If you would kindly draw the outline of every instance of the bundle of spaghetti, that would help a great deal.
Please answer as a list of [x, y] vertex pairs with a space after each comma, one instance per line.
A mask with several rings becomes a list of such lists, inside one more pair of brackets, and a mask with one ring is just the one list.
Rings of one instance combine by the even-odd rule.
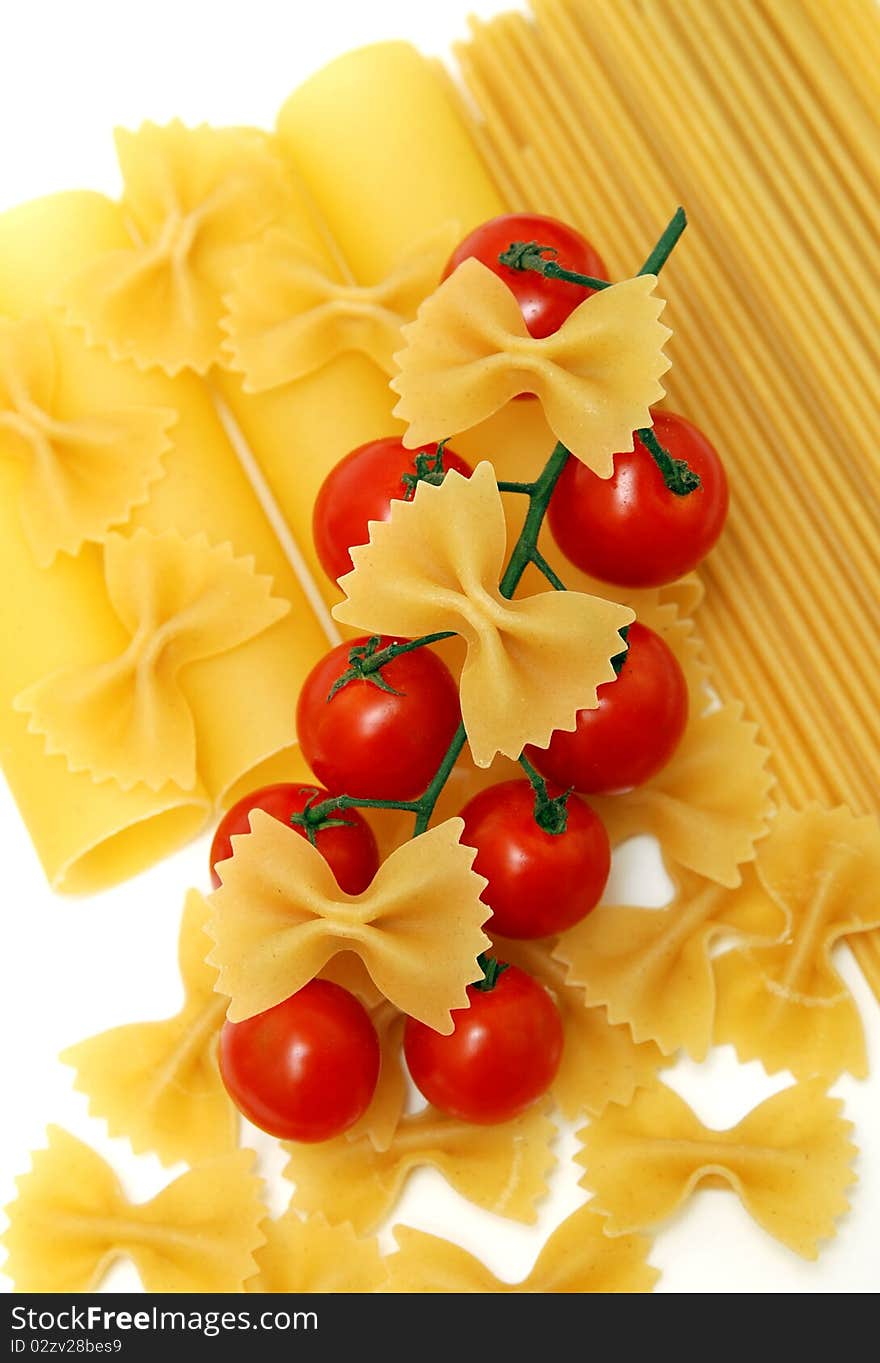
[[577, 224], [598, 247], [614, 275], [649, 246], [670, 203], [681, 202], [692, 212], [688, 249], [675, 255], [664, 276], [675, 307], [674, 367], [668, 386], [670, 405], [696, 420], [719, 445], [731, 478], [732, 512], [724, 539], [707, 564], [703, 628], [722, 695], [744, 697], [770, 740], [781, 787], [794, 804], [844, 801], [857, 811], [875, 810], [880, 754], [877, 623], [877, 511], [880, 468], [874, 448], [878, 244], [875, 200], [880, 153], [875, 117], [880, 15], [868, 0], [846, 0], [832, 12], [818, 0], [797, 5], [769, 0], [732, 0], [710, 7], [693, 0], [534, 0], [535, 21], [513, 14], [474, 27], [473, 40], [458, 50], [463, 75], [481, 116], [474, 134], [511, 207], [550, 212]]

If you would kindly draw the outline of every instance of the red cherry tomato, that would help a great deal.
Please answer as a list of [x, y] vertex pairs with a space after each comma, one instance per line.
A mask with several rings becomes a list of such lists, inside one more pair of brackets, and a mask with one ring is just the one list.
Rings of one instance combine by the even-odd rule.
[[[313, 536], [318, 556], [327, 575], [334, 581], [351, 570], [353, 565], [349, 551], [351, 547], [367, 543], [369, 539], [368, 522], [389, 520], [392, 499], [405, 499], [408, 486], [401, 481], [404, 473], [415, 473], [416, 451], [406, 449], [398, 437], [386, 437], [365, 444], [350, 452], [332, 469], [319, 490], [313, 513]], [[447, 448], [443, 452], [443, 467], [470, 477], [472, 469], [459, 455]]]
[[500, 263], [498, 258], [514, 241], [533, 242], [556, 248], [558, 264], [578, 273], [601, 279], [608, 279], [605, 265], [590, 243], [575, 229], [551, 217], [523, 213], [499, 216], [484, 223], [469, 234], [454, 251], [443, 274], [446, 279], [466, 258], [473, 257], [482, 262], [507, 284], [517, 299], [529, 332], [534, 338], [544, 338], [556, 332], [578, 305], [594, 291], [565, 281], [549, 279], [535, 272], [516, 270]]
[[219, 1049], [220, 1075], [234, 1103], [253, 1124], [279, 1138], [306, 1142], [324, 1141], [340, 1134], [356, 1123], [370, 1105], [380, 1071], [380, 1048], [376, 1031], [364, 1007], [353, 995], [333, 982], [316, 979], [280, 1004], [240, 1023], [225, 1022], [221, 1030]]
[[[302, 688], [297, 708], [297, 733], [306, 761], [319, 780], [335, 793], [375, 799], [406, 800], [417, 798], [429, 785], [461, 720], [457, 684], [441, 660], [427, 646], [400, 656], [381, 670], [385, 681], [400, 694], [395, 696], [369, 680], [356, 679], [343, 686], [328, 702], [328, 696], [336, 680], [347, 671], [350, 648], [368, 642], [364, 639], [338, 645], [315, 666]], [[382, 638], [380, 649], [395, 641]]]
[[637, 621], [629, 627], [626, 662], [616, 680], [598, 687], [598, 707], [579, 711], [574, 732], [555, 731], [546, 750], [528, 747], [527, 756], [543, 775], [565, 789], [572, 787], [586, 793], [617, 793], [644, 783], [668, 762], [682, 737], [688, 717], [688, 693], [685, 677], [676, 658], [662, 637]]
[[[227, 811], [220, 822], [211, 845], [210, 860], [212, 885], [216, 888], [222, 883], [214, 868], [218, 863], [232, 856], [231, 836], [250, 831], [248, 816], [257, 807], [306, 837], [304, 826], [290, 823], [291, 815], [302, 812], [309, 803], [319, 803], [328, 797], [329, 792], [315, 785], [280, 783], [255, 790], [240, 800]], [[316, 846], [328, 863], [341, 889], [351, 895], [361, 894], [371, 882], [379, 866], [378, 848], [371, 828], [357, 811], [349, 810], [343, 816], [346, 826], [321, 829], [316, 836]]]
[[[473, 869], [489, 881], [481, 897], [493, 910], [487, 929], [514, 938], [537, 938], [560, 933], [582, 919], [599, 901], [610, 871], [610, 845], [603, 823], [587, 804], [573, 795], [566, 803], [566, 830], [559, 833], [546, 832], [535, 819], [535, 794], [529, 781], [512, 780], [491, 787], [477, 794], [460, 813], [466, 825], [460, 841], [478, 849]], [[560, 791], [550, 788], [550, 797], [558, 796]]]
[[683, 497], [669, 491], [654, 460], [636, 436], [632, 452], [615, 454], [613, 477], [602, 480], [576, 458], [568, 460], [549, 505], [548, 519], [557, 544], [573, 564], [595, 577], [617, 585], [641, 587], [658, 586], [672, 581], [695, 568], [716, 543], [727, 517], [729, 494], [724, 467], [709, 440], [690, 422], [673, 412], [654, 412], [654, 430], [659, 441], [675, 459], [683, 459], [701, 479], [701, 486]]
[[468, 987], [469, 1007], [453, 1011], [454, 1031], [445, 1037], [412, 1018], [407, 1019], [404, 1043], [405, 1055], [412, 1079], [425, 1098], [441, 1111], [459, 1119], [480, 1124], [492, 1124], [510, 1120], [530, 1106], [549, 1088], [559, 1067], [563, 1044], [563, 1029], [558, 1011], [547, 991], [530, 976], [513, 965], [502, 971], [491, 991]]

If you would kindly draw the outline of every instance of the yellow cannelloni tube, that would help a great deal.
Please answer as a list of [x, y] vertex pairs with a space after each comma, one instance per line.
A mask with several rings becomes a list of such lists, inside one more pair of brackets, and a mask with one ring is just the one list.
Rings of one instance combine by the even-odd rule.
[[[0, 758], [9, 784], [51, 884], [66, 891], [89, 891], [119, 881], [180, 845], [201, 828], [213, 807], [264, 781], [300, 771], [294, 752], [294, 699], [304, 674], [326, 646], [322, 631], [234, 455], [204, 384], [190, 375], [172, 379], [115, 361], [65, 324], [52, 301], [67, 278], [100, 254], [126, 244], [127, 234], [119, 205], [95, 193], [68, 193], [36, 201], [0, 216], [0, 324], [15, 342], [24, 334], [41, 338], [38, 359], [53, 368], [48, 378], [31, 357], [21, 373], [51, 409], [51, 420], [27, 407], [14, 366], [0, 378], [0, 568], [4, 583], [0, 614]], [[175, 645], [183, 662], [176, 681], [195, 736], [194, 774], [188, 783], [94, 780], [89, 769], [73, 771], [62, 754], [47, 755], [43, 734], [28, 732], [29, 714], [12, 707], [25, 691], [66, 668], [96, 669], [125, 655], [136, 629], [110, 594], [110, 540], [117, 544], [119, 564], [132, 546], [167, 544], [185, 557], [200, 589], [202, 570], [216, 574], [214, 592], [203, 592], [200, 609], [212, 611], [208, 642], [181, 612], [166, 665], [173, 673]], [[25, 485], [44, 455], [43, 432], [74, 462], [110, 413], [140, 412], [146, 424], [159, 408], [169, 419], [160, 466], [127, 519], [123, 509], [103, 536], [95, 533], [42, 567], [23, 518]], [[159, 615], [180, 584], [159, 578], [153, 606]], [[122, 589], [138, 599], [142, 552]], [[236, 638], [223, 642], [232, 623], [232, 591], [242, 603]], [[134, 452], [120, 442], [119, 459]]]

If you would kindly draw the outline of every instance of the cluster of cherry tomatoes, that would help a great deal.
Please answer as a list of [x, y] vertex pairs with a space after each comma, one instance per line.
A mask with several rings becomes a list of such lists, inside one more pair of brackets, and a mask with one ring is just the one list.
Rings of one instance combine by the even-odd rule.
[[[476, 848], [475, 870], [487, 879], [488, 932], [516, 939], [546, 938], [572, 927], [599, 903], [611, 866], [605, 826], [581, 795], [618, 793], [647, 781], [668, 762], [682, 737], [688, 714], [687, 686], [679, 663], [661, 636], [637, 621], [628, 630], [625, 656], [617, 679], [599, 688], [597, 707], [579, 712], [573, 732], [555, 732], [547, 749], [526, 749], [537, 780], [510, 780], [483, 790], [463, 808], [464, 842]], [[338, 646], [318, 662], [303, 687], [297, 709], [297, 733], [303, 754], [320, 785], [276, 785], [252, 792], [226, 813], [211, 846], [211, 869], [231, 855], [231, 836], [248, 831], [250, 810], [260, 808], [308, 837], [297, 817], [335, 792], [367, 800], [411, 801], [426, 791], [460, 723], [458, 688], [446, 665], [428, 647], [401, 654], [381, 668], [381, 678], [356, 676], [335, 690], [353, 648], [370, 646], [366, 638]], [[576, 459], [569, 460], [550, 503], [548, 521], [560, 549], [577, 567], [614, 586], [643, 587], [665, 584], [696, 567], [718, 538], [727, 512], [727, 485], [722, 465], [707, 438], [683, 417], [658, 409], [653, 431], [665, 449], [699, 475], [700, 487], [683, 497], [670, 492], [654, 459], [637, 437], [633, 452], [617, 454], [612, 478], [602, 481]], [[224, 1023], [220, 1044], [220, 1070], [233, 1100], [251, 1121], [275, 1136], [317, 1142], [341, 1134], [360, 1119], [373, 1097], [381, 1064], [378, 1037], [366, 1010], [351, 993], [329, 981], [315, 980], [281, 1004], [242, 1023]], [[484, 977], [468, 988], [469, 1007], [453, 1012], [454, 1031], [446, 1037], [409, 1018], [403, 1048], [412, 1079], [425, 1098], [447, 1114], [476, 1123], [495, 1123], [513, 1118], [546, 1092], [560, 1063], [563, 1040], [559, 1014], [549, 993], [524, 971], [491, 958], [480, 958]], [[391, 502], [412, 495], [415, 473], [426, 473], [398, 438], [388, 436], [351, 451], [328, 476], [315, 503], [314, 536], [321, 563], [333, 581], [352, 569], [350, 549], [369, 540], [368, 522], [389, 519]], [[533, 337], [547, 337], [590, 293], [585, 287], [506, 267], [498, 257], [514, 240], [534, 240], [554, 249], [565, 268], [603, 280], [606, 267], [588, 242], [570, 227], [537, 215], [509, 215], [481, 226], [460, 245], [447, 265], [447, 275], [467, 256], [477, 257], [510, 285]], [[356, 895], [367, 889], [379, 866], [378, 849], [370, 826], [355, 809], [309, 832], [345, 894]], [[468, 477], [468, 462], [445, 447], [431, 477], [453, 468]]]

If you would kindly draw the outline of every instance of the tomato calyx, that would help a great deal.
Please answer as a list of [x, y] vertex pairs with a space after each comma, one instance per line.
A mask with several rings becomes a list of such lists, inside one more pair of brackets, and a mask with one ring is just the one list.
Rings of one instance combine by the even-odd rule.
[[401, 483], [405, 489], [404, 501], [412, 501], [419, 483], [425, 482], [437, 487], [442, 484], [448, 471], [444, 462], [444, 453], [449, 437], [438, 443], [433, 454], [425, 450], [416, 453], [413, 460], [414, 472], [406, 472], [401, 475]]
[[673, 458], [657, 438], [652, 428], [644, 428], [636, 431], [636, 435], [653, 459], [661, 473], [666, 487], [675, 496], [685, 497], [702, 486], [700, 476], [690, 468], [685, 460]]
[[328, 703], [343, 687], [356, 680], [367, 681], [390, 694], [400, 697], [402, 693], [392, 687], [383, 675], [381, 669], [384, 663], [391, 661], [396, 654], [386, 657], [382, 655], [390, 653], [390, 649], [380, 650], [381, 636], [375, 635], [369, 638], [366, 644], [353, 647], [348, 654], [349, 667], [334, 683], [327, 697]]
[[339, 817], [333, 817], [320, 808], [322, 803], [317, 793], [309, 798], [301, 812], [296, 812], [290, 815], [290, 824], [302, 827], [308, 840], [312, 846], [317, 846], [317, 837], [319, 833], [328, 829], [344, 827], [354, 827], [352, 821]]
[[545, 780], [525, 755], [521, 754], [519, 761], [531, 784], [535, 797], [534, 820], [543, 831], [553, 836], [559, 836], [566, 833], [568, 825], [568, 802], [575, 787], [570, 787], [557, 796], [551, 796]]
[[498, 257], [499, 262], [509, 268], [523, 272], [532, 271], [551, 279], [556, 279], [581, 285], [591, 289], [603, 289], [609, 287], [609, 281], [603, 280], [566, 269], [557, 262], [558, 250], [551, 246], [543, 245], [535, 241], [522, 242], [514, 241]]
[[509, 968], [508, 963], [499, 961], [496, 957], [490, 956], [486, 953], [481, 953], [477, 958], [477, 964], [482, 972], [482, 977], [473, 983], [471, 987], [481, 992], [489, 993], [495, 988], [502, 973]]

